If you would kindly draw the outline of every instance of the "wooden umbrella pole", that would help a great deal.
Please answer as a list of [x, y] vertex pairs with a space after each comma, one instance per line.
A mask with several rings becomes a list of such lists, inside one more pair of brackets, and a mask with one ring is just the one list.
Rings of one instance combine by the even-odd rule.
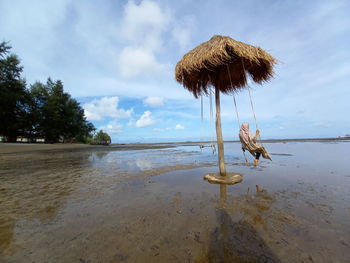
[[220, 91], [218, 87], [216, 85], [215, 90], [216, 110], [216, 131], [217, 137], [218, 151], [218, 155], [220, 174], [222, 176], [226, 176], [226, 171], [224, 157], [224, 150], [222, 133], [221, 124], [220, 104]]

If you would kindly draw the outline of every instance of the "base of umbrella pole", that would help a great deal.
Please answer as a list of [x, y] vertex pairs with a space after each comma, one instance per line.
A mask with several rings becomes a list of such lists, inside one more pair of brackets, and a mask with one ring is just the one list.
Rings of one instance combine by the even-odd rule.
[[240, 174], [232, 173], [226, 173], [226, 176], [221, 176], [220, 173], [209, 173], [204, 176], [205, 181], [206, 180], [212, 184], [226, 184], [231, 185], [236, 184], [242, 182], [243, 178]]

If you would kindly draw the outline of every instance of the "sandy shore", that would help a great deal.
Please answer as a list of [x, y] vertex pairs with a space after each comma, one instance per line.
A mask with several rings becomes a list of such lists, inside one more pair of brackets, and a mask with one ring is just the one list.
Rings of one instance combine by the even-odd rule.
[[154, 149], [171, 148], [176, 147], [172, 144], [161, 145], [155, 144], [116, 144], [108, 146], [95, 145], [83, 144], [64, 144], [60, 143], [54, 144], [42, 144], [20, 143], [0, 143], [0, 154], [6, 154], [19, 153], [30, 152], [53, 151], [68, 151], [93, 150], [114, 151], [137, 150]]
[[60, 150], [79, 149], [95, 147], [87, 144], [42, 144], [20, 143], [1, 143], [0, 146], [0, 154], [8, 153], [27, 152], [35, 151], [50, 150]]
[[[218, 171], [217, 156], [208, 149], [200, 149], [195, 143], [146, 145], [134, 144], [101, 146], [58, 144], [50, 145], [0, 144], [23, 152], [0, 154], [0, 262], [8, 263], [23, 262], [82, 262], [197, 262], [251, 262], [308, 263], [349, 262], [350, 232], [350, 202], [348, 191], [350, 185], [348, 141], [324, 141], [316, 142], [265, 143], [273, 158], [273, 163], [262, 159], [258, 168], [246, 165], [238, 143], [225, 143], [225, 158], [228, 171], [243, 174], [243, 181], [238, 185], [223, 187], [203, 181], [204, 174]], [[251, 162], [254, 157], [247, 156]]]

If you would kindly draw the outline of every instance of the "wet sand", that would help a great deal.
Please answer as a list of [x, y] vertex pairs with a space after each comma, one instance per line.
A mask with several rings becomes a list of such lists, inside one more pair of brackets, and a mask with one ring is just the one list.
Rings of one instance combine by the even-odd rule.
[[350, 180], [350, 142], [306, 142], [268, 143], [264, 145], [272, 152], [273, 162], [263, 160], [258, 168], [245, 165], [238, 143], [225, 143], [227, 171], [242, 173], [243, 183], [225, 187], [210, 184], [202, 179], [205, 173], [217, 171], [217, 157], [208, 149], [201, 150], [196, 146], [175, 145], [171, 148], [124, 150], [88, 147], [83, 149], [67, 150], [34, 151], [0, 154], [0, 262], [76, 262], [80, 263], [111, 262], [350, 262], [350, 198], [349, 194]]
[[31, 143], [0, 143], [0, 154], [16, 153], [29, 152], [35, 151], [56, 150], [62, 150], [81, 149], [91, 147], [90, 145], [84, 144], [44, 144], [35, 143], [37, 144]]
[[148, 144], [116, 144], [108, 146], [81, 144], [58, 143], [54, 144], [24, 143], [0, 143], [0, 154], [19, 153], [27, 152], [50, 151], [73, 151], [92, 150], [96, 151], [100, 150], [105, 151], [111, 151], [118, 150], [120, 151], [125, 150], [134, 150], [155, 149], [170, 148], [175, 146], [168, 144], [164, 145]]

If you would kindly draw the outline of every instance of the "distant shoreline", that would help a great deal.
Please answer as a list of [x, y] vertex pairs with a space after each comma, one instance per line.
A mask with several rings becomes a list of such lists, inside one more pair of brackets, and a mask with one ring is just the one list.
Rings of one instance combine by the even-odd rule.
[[[98, 145], [61, 143], [52, 144], [34, 143], [0, 143], [0, 154], [6, 154], [19, 153], [28, 152], [26, 153], [41, 151], [68, 151], [91, 150], [120, 150], [118, 151], [133, 150], [158, 149], [175, 147], [176, 145], [191, 146], [191, 145], [196, 146], [199, 144], [210, 144], [212, 141], [187, 141], [183, 142], [168, 142], [146, 143], [122, 143], [112, 144], [108, 146], [102, 146]], [[350, 141], [350, 137], [342, 137], [338, 138], [317, 138], [295, 139], [272, 139], [262, 140], [263, 143], [276, 143], [299, 142], [317, 142], [346, 141]], [[227, 143], [238, 143], [238, 140], [229, 140], [223, 142]]]
[[[270, 143], [289, 142], [309, 142], [316, 141], [314, 142], [321, 141], [350, 141], [350, 137], [339, 137], [335, 138], [308, 138], [288, 139], [264, 139], [260, 141], [263, 142]], [[148, 143], [144, 142], [124, 143], [119, 143], [111, 144], [112, 146], [127, 145], [157, 145], [178, 144], [195, 144], [206, 143], [210, 143], [213, 141], [180, 141], [178, 142], [150, 142]], [[238, 140], [224, 140], [224, 143], [229, 143], [233, 142], [235, 143], [240, 141]], [[216, 142], [215, 139], [214, 142]]]

